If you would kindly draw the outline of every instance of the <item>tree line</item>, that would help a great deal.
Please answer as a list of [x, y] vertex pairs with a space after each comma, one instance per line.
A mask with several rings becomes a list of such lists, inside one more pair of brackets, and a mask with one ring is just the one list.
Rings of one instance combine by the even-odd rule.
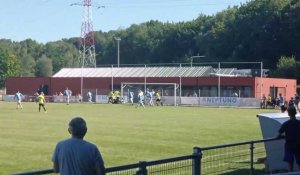
[[[119, 37], [122, 39], [120, 43], [120, 49], [121, 57], [120, 64], [184, 63], [188, 63], [191, 56], [196, 55], [206, 55], [201, 61], [210, 62], [225, 62], [229, 61], [240, 62], [264, 62], [264, 67], [271, 70], [270, 76], [300, 79], [299, 72], [300, 64], [299, 60], [300, 56], [300, 0], [253, 0], [239, 6], [228, 7], [227, 9], [213, 15], [208, 15], [200, 14], [196, 19], [186, 22], [173, 23], [169, 22], [164, 23], [159, 21], [153, 20], [144, 23], [131, 25], [130, 28], [114, 30], [107, 32], [98, 31], [94, 32], [95, 39], [96, 61], [98, 66], [117, 64], [117, 43], [114, 38]], [[11, 76], [50, 76], [64, 67], [78, 67], [79, 63], [79, 58], [80, 38], [73, 37], [43, 44], [31, 39], [27, 39], [23, 41], [17, 42], [6, 39], [0, 39], [0, 87], [3, 87], [5, 78]]]

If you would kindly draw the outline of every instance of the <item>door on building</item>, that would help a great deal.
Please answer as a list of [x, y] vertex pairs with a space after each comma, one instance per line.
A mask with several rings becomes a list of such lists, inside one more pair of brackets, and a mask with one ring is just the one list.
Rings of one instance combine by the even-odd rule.
[[271, 97], [272, 95], [272, 99], [276, 99], [278, 96], [278, 87], [272, 86], [270, 88], [270, 92], [269, 90]]
[[270, 89], [270, 93], [271, 95], [275, 100], [279, 95], [280, 92], [284, 98], [286, 95], [286, 88], [285, 87], [281, 87], [271, 86]]

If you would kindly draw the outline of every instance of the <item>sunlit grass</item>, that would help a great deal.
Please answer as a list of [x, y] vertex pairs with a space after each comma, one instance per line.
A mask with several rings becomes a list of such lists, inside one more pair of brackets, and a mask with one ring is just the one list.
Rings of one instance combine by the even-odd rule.
[[60, 140], [70, 137], [67, 131], [68, 122], [75, 116], [82, 116], [86, 119], [88, 126], [88, 132], [85, 139], [94, 143], [98, 146], [103, 156], [107, 167], [131, 163], [135, 163], [142, 160], [154, 160], [162, 158], [174, 157], [187, 154], [191, 154], [194, 146], [206, 146], [236, 142], [260, 139], [262, 138], [259, 124], [256, 114], [268, 111], [257, 109], [217, 108], [183, 107], [173, 107], [169, 106], [157, 107], [136, 108], [128, 105], [94, 104], [70, 104], [72, 105], [48, 103], [46, 106], [48, 113], [38, 112], [38, 107], [36, 103], [23, 103], [24, 110], [15, 110], [16, 104], [0, 102], [0, 137], [1, 141], [0, 148], [0, 174], [46, 169], [52, 167], [51, 159], [52, 153], [56, 143]]

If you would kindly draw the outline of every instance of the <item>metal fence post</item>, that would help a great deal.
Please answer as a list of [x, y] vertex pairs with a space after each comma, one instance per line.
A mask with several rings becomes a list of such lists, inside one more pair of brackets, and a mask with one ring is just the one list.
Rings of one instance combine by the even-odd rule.
[[254, 175], [254, 148], [255, 150], [254, 144], [252, 141], [250, 144], [250, 175]]
[[140, 161], [139, 164], [139, 168], [136, 173], [136, 175], [147, 175], [148, 174], [147, 169], [147, 165], [145, 161]]
[[192, 175], [201, 175], [201, 163], [202, 153], [201, 148], [197, 147], [194, 147], [193, 150], [194, 159], [193, 160]]

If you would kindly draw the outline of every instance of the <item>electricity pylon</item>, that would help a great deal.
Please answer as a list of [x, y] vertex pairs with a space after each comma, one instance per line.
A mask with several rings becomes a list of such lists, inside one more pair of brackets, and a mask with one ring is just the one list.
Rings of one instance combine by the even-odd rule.
[[83, 0], [83, 2], [81, 3], [74, 3], [70, 5], [78, 5], [83, 6], [83, 17], [81, 25], [81, 38], [79, 50], [79, 64], [82, 68], [85, 67], [96, 67], [95, 48], [94, 35], [92, 17], [92, 0]]

